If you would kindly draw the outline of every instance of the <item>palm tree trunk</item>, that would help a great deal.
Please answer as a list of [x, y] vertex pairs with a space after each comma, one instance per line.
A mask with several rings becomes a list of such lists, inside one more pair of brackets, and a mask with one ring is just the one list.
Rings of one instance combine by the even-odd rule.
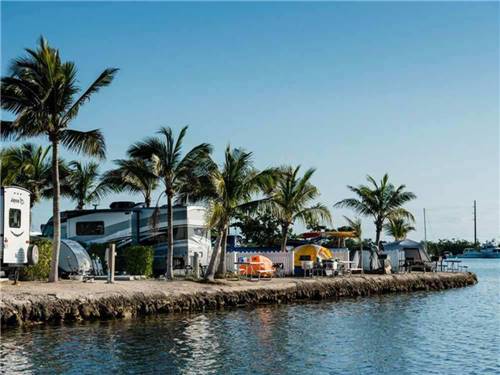
[[226, 252], [227, 244], [228, 228], [227, 225], [225, 230], [224, 230], [222, 234], [221, 245], [221, 250], [220, 254], [218, 270], [215, 276], [217, 278], [225, 278], [226, 270]]
[[361, 238], [359, 239], [360, 243], [360, 259], [361, 267], [360, 265], [362, 275], [364, 273], [363, 260], [363, 242]]
[[58, 282], [58, 268], [61, 236], [60, 209], [60, 192], [59, 169], [59, 164], [58, 160], [59, 154], [59, 146], [57, 140], [52, 140], [52, 173], [53, 195], [53, 234], [52, 251], [51, 268], [49, 276], [49, 282]]
[[375, 241], [377, 248], [377, 252], [381, 251], [380, 250], [380, 240], [382, 229], [383, 229], [381, 224], [376, 224], [376, 241]]
[[173, 195], [170, 191], [167, 194], [167, 245], [166, 268], [166, 279], [173, 280], [173, 241], [173, 206], [172, 201]]
[[151, 204], [151, 196], [147, 194], [143, 197], [145, 197], [145, 203], [146, 207], [148, 207], [149, 208]]
[[221, 246], [222, 239], [223, 237], [223, 233], [224, 229], [220, 230], [218, 235], [216, 239], [215, 246], [212, 253], [211, 257], [205, 276], [205, 280], [210, 281], [214, 281], [215, 271], [216, 266]]
[[281, 251], [284, 252], [288, 249], [286, 247], [288, 236], [288, 225], [282, 225], [282, 238], [281, 247]]

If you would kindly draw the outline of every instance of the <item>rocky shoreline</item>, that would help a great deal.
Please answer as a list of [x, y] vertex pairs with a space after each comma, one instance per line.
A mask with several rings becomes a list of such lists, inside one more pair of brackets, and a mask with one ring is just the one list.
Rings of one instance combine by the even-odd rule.
[[274, 279], [270, 281], [251, 282], [242, 280], [208, 284], [186, 281], [177, 281], [169, 282], [152, 280], [115, 282], [115, 284], [105, 284], [104, 282], [88, 283], [65, 281], [55, 284], [29, 282], [18, 285], [5, 284], [1, 286], [0, 314], [2, 327], [11, 327], [43, 323], [88, 320], [124, 319], [153, 314], [179, 312], [187, 312], [220, 309], [226, 307], [251, 306], [262, 304], [278, 304], [304, 300], [319, 300], [328, 299], [337, 300], [341, 298], [421, 291], [434, 291], [469, 286], [478, 282], [475, 273], [467, 273], [418, 273], [387, 275], [370, 275], [332, 278], [318, 278], [310, 279], [292, 278]]

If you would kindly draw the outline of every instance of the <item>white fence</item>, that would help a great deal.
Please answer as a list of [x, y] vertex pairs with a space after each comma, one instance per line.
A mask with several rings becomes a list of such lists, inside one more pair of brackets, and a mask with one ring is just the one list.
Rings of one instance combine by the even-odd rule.
[[232, 272], [236, 272], [238, 265], [234, 263], [236, 263], [240, 257], [249, 257], [253, 256], [260, 255], [264, 256], [268, 258], [274, 263], [282, 263], [285, 276], [286, 275], [293, 275], [294, 269], [294, 251], [281, 252], [283, 251], [264, 251], [258, 252], [228, 252], [226, 255], [226, 265], [227, 271]]
[[[226, 257], [226, 267], [228, 272], [236, 272], [238, 265], [236, 263], [240, 257], [245, 257], [249, 258], [252, 256], [261, 255], [267, 257], [274, 263], [283, 263], [283, 270], [285, 275], [294, 275], [294, 250], [290, 250], [286, 252], [278, 251], [260, 251], [249, 252], [245, 251], [241, 252], [227, 252]], [[349, 261], [350, 253], [347, 248], [336, 248], [329, 250], [333, 253], [333, 258], [342, 261]]]
[[350, 259], [350, 253], [349, 249], [345, 248], [331, 248], [329, 249], [332, 253], [333, 257], [333, 259], [336, 259], [340, 261], [349, 261]]

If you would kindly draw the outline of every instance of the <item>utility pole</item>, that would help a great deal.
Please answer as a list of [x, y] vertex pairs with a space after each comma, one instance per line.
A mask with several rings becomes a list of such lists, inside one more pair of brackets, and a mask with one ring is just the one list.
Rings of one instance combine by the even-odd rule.
[[425, 249], [427, 249], [427, 238], [426, 221], [426, 210], [427, 209], [423, 208], [423, 212], [424, 226], [424, 239]]
[[474, 200], [474, 206], [473, 204], [474, 212], [474, 246], [478, 245], [477, 244], [477, 223], [476, 206], [476, 200]]

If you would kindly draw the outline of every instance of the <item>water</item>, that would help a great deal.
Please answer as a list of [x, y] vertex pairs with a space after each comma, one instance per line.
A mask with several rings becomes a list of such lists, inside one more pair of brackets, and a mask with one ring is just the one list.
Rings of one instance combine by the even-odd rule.
[[3, 373], [51, 373], [86, 374], [96, 373], [229, 374], [293, 374], [298, 373], [331, 374], [500, 374], [500, 260], [469, 259], [465, 263], [477, 273], [480, 281], [476, 286], [440, 292], [428, 292], [354, 299], [337, 302], [323, 302], [241, 309], [190, 315], [153, 317], [132, 321], [82, 323], [60, 326], [46, 326], [3, 332], [0, 348]]

